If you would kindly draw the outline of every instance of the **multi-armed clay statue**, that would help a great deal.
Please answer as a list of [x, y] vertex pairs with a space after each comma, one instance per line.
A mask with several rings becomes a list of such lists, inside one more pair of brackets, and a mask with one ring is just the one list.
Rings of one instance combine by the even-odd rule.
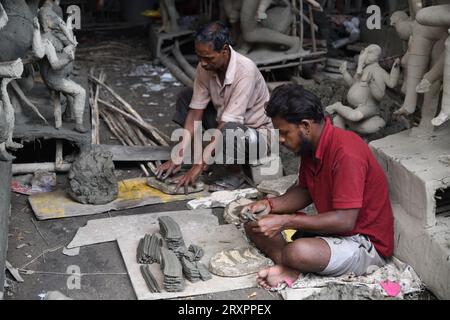
[[[9, 83], [13, 80], [21, 77], [23, 70], [23, 64], [21, 60], [16, 58], [20, 55], [24, 53], [26, 49], [26, 45], [20, 40], [13, 44], [11, 40], [10, 31], [14, 28], [14, 24], [17, 20], [16, 17], [10, 20], [3, 4], [5, 4], [8, 9], [20, 7], [22, 5], [26, 6], [25, 2], [21, 3], [19, 1], [15, 3], [11, 1], [0, 1], [0, 60], [5, 62], [0, 62], [0, 161], [8, 161], [15, 158], [7, 152], [6, 149], [17, 149], [23, 146], [12, 141], [14, 125], [14, 111], [7, 89]], [[21, 29], [15, 32], [21, 32]], [[12, 24], [7, 27], [8, 23]]]
[[361, 134], [369, 134], [374, 133], [386, 126], [386, 122], [379, 114], [379, 104], [385, 93], [386, 87], [393, 88], [397, 85], [400, 72], [400, 60], [396, 59], [389, 75], [378, 63], [383, 50], [377, 45], [370, 45], [360, 53], [357, 71], [353, 78], [347, 71], [346, 63], [342, 64], [340, 70], [343, 75], [346, 82], [350, 87], [346, 98], [351, 106], [345, 106], [340, 101], [326, 108], [327, 114], [335, 114], [333, 121], [334, 125], [341, 128], [347, 127]]
[[[409, 17], [403, 12], [395, 12], [391, 17], [391, 22], [402, 39], [408, 40], [408, 51], [402, 60], [406, 67], [404, 88], [405, 98], [404, 102], [401, 108], [394, 113], [398, 115], [407, 115], [415, 112], [418, 102], [418, 93], [425, 93], [429, 91], [433, 83], [442, 80], [442, 71], [444, 68], [445, 52], [445, 42], [448, 36], [448, 27], [450, 27], [450, 5], [442, 5], [421, 9], [417, 12], [412, 11], [412, 15], [415, 19]], [[438, 125], [439, 120], [433, 120], [433, 124]]]
[[[72, 98], [71, 110], [75, 117], [76, 126], [75, 129], [80, 132], [87, 132], [83, 125], [83, 117], [85, 106], [86, 93], [85, 89], [70, 79], [73, 69], [73, 64], [77, 42], [73, 34], [73, 16], [69, 16], [66, 24], [58, 14], [54, 10], [55, 3], [50, 0], [46, 0], [38, 13], [38, 19], [34, 18], [33, 52], [36, 57], [40, 59], [40, 72], [47, 86], [57, 94], [62, 93], [67, 97]], [[61, 127], [60, 117], [61, 111], [55, 110], [56, 124], [56, 128]]]

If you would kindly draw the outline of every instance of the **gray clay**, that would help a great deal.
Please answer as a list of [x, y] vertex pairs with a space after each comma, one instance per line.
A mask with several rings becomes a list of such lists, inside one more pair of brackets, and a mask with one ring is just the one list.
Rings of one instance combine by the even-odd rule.
[[[36, 57], [40, 59], [40, 69], [43, 80], [49, 88], [58, 94], [61, 93], [71, 98], [72, 103], [71, 110], [75, 118], [76, 125], [75, 129], [82, 133], [87, 131], [83, 125], [83, 115], [86, 101], [86, 92], [84, 88], [70, 79], [73, 69], [73, 64], [77, 42], [73, 32], [73, 16], [68, 17], [67, 23], [62, 20], [58, 13], [54, 11], [54, 5], [53, 1], [47, 0], [39, 10], [38, 17], [33, 20], [34, 29], [33, 36], [33, 52]], [[57, 110], [54, 116], [57, 116], [56, 123], [57, 128], [61, 127], [61, 123], [58, 118], [62, 110]]]
[[[149, 186], [161, 191], [161, 192], [172, 195], [180, 195], [185, 194], [184, 188], [180, 188], [176, 191], [175, 192], [176, 187], [176, 183], [171, 183], [171, 180], [164, 180], [166, 181], [159, 180], [155, 177], [151, 177], [146, 181]], [[194, 186], [189, 186], [187, 192], [188, 194], [193, 193], [195, 193], [203, 191], [205, 187], [203, 182], [196, 182], [198, 183]]]
[[103, 151], [98, 148], [94, 148], [90, 151], [81, 153], [77, 160], [72, 165], [68, 175], [69, 183], [68, 194], [76, 201], [85, 204], [92, 204], [97, 205], [109, 203], [117, 198], [118, 194], [118, 182], [114, 172], [114, 164], [112, 160], [112, 154], [108, 152]]

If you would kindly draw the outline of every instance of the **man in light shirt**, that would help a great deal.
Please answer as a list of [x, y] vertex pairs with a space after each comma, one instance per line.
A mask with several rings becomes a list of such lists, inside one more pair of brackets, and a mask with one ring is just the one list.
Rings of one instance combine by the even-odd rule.
[[[196, 121], [201, 122], [205, 130], [214, 128], [221, 131], [223, 135], [223, 146], [225, 146], [226, 134], [234, 130], [241, 129], [247, 133], [244, 142], [247, 152], [249, 144], [259, 144], [259, 139], [265, 139], [265, 146], [267, 146], [267, 129], [273, 129], [272, 121], [265, 113], [264, 107], [270, 97], [264, 78], [253, 61], [233, 50], [230, 44], [229, 31], [221, 22], [213, 22], [200, 29], [195, 36], [195, 50], [199, 59], [193, 90], [187, 89], [181, 93], [177, 101], [176, 110], [173, 120], [184, 128], [190, 135], [183, 135], [182, 145], [179, 156], [186, 152], [188, 143], [194, 135], [194, 125]], [[201, 161], [195, 161], [190, 170], [185, 174], [175, 180], [178, 188], [193, 185], [208, 165], [201, 156]], [[164, 179], [179, 171], [181, 166], [171, 160], [158, 167], [157, 176]], [[213, 138], [211, 143], [206, 147], [212, 150], [218, 142]], [[236, 141], [232, 154], [236, 159], [238, 141]], [[225, 163], [230, 163], [228, 151], [225, 157]], [[194, 159], [199, 159], [199, 155], [194, 155]]]

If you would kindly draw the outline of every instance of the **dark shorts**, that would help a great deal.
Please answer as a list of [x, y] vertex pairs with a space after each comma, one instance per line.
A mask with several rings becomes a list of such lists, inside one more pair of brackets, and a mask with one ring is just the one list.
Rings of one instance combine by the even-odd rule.
[[[227, 122], [222, 129], [224, 162], [227, 164], [246, 164], [255, 161], [259, 158], [258, 155], [268, 155], [268, 144], [265, 137], [256, 130], [239, 123], [231, 122]], [[194, 91], [190, 88], [186, 88], [178, 94], [175, 113], [172, 120], [183, 128], [190, 108], [189, 107], [192, 97]], [[217, 119], [217, 112], [211, 101], [203, 113], [202, 125], [204, 130], [217, 128], [218, 124]], [[241, 134], [234, 138], [233, 145], [233, 151], [226, 152], [226, 147], [227, 135], [228, 135], [237, 130], [242, 130], [242, 133], [248, 133], [246, 134]], [[250, 159], [250, 144], [252, 148], [256, 148], [256, 159]]]

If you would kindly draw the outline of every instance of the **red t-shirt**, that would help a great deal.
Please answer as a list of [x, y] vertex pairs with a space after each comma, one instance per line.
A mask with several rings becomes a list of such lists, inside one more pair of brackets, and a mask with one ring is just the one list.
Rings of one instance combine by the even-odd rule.
[[347, 234], [336, 234], [340, 236], [349, 236], [357, 234], [367, 235], [381, 256], [388, 257], [392, 255], [394, 238], [393, 225], [393, 215], [388, 193], [388, 184], [383, 171], [366, 143], [357, 134], [333, 126], [327, 117], [319, 142], [315, 157], [307, 156], [302, 158], [299, 173], [299, 186], [308, 189], [310, 195], [319, 214], [340, 209], [360, 209], [354, 230]]

